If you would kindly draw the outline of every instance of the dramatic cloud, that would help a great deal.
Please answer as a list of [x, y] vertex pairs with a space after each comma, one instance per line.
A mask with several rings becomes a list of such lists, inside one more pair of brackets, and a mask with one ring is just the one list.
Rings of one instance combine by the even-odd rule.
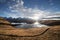
[[[16, 2], [16, 4], [14, 4], [10, 6], [9, 5], [9, 10], [12, 12], [9, 14], [8, 15], [12, 17], [22, 17], [31, 18], [37, 20], [35, 19], [40, 19], [49, 15], [51, 14], [49, 13], [52, 13], [47, 10], [44, 11], [37, 8], [38, 7], [32, 8], [30, 8], [24, 7], [24, 4], [23, 0], [12, 0]], [[50, 0], [50, 1], [51, 1], [52, 0]]]
[[16, 4], [12, 6], [9, 7], [9, 8], [12, 13], [16, 13], [14, 15], [18, 14], [17, 15], [16, 17], [20, 16], [21, 17], [25, 17], [34, 18], [32, 17], [37, 18], [43, 16], [41, 15], [45, 16], [46, 15], [44, 14], [49, 12], [42, 11], [37, 8], [31, 9], [33, 8], [25, 8], [24, 6], [24, 2], [21, 0], [17, 0], [18, 1], [15, 0], [13, 1], [16, 1]]

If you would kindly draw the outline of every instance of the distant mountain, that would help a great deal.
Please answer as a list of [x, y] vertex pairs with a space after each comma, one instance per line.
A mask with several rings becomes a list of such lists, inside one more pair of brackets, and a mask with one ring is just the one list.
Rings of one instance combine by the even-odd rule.
[[48, 16], [41, 19], [43, 20], [60, 20], [60, 15], [51, 15], [53, 16]]
[[33, 19], [28, 18], [24, 18], [18, 17], [20, 18], [16, 18], [8, 17], [10, 18], [4, 17], [4, 19], [5, 19], [12, 23], [26, 23], [31, 24], [35, 22]]

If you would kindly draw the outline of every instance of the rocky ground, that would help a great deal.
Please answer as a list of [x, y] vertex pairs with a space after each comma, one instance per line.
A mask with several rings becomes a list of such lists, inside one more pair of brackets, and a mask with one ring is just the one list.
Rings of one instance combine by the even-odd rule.
[[60, 40], [60, 25], [51, 26], [45, 27], [35, 28], [23, 29], [21, 28], [17, 29], [19, 28], [14, 28], [14, 27], [10, 25], [10, 23], [2, 18], [0, 18], [0, 40]]

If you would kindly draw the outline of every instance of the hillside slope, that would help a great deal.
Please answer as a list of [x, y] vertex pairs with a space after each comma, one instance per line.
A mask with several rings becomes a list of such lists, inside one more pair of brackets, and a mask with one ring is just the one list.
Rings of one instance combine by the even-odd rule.
[[0, 29], [3, 28], [14, 28], [9, 24], [11, 23], [1, 17], [0, 18]]
[[60, 26], [53, 26], [55, 27], [48, 28], [44, 27], [38, 28], [24, 29], [13, 29], [9, 30], [3, 29], [5, 30], [0, 30], [0, 40], [3, 40], [1, 39], [6, 40], [60, 40]]

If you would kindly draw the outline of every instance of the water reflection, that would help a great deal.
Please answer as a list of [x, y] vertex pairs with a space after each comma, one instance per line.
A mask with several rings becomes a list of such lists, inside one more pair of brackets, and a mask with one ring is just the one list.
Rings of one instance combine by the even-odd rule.
[[[43, 25], [38, 22], [36, 22], [32, 24], [22, 23], [11, 23], [13, 24], [17, 24], [17, 26], [14, 27], [18, 28], [32, 28], [43, 27], [48, 27], [45, 25]], [[18, 24], [19, 24], [20, 25], [18, 25]]]

